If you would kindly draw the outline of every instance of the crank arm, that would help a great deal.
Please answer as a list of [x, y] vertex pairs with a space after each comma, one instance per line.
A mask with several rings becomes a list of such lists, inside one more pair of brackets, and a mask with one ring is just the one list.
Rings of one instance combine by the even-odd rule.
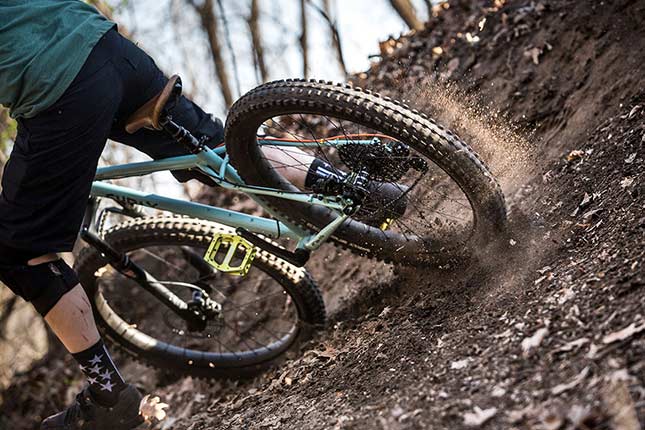
[[298, 267], [303, 267], [307, 262], [310, 256], [310, 251], [302, 249], [296, 249], [295, 253], [277, 246], [271, 243], [257, 235], [241, 227], [236, 230], [237, 234], [252, 244], [263, 250], [275, 255], [284, 260]]
[[84, 228], [81, 233], [81, 238], [91, 246], [98, 250], [111, 266], [120, 273], [134, 281], [154, 296], [172, 311], [184, 320], [189, 320], [196, 317], [188, 308], [189, 305], [167, 288], [146, 271], [134, 262], [124, 253], [118, 251], [94, 233]]
[[182, 253], [190, 265], [198, 271], [199, 279], [193, 283], [204, 290], [209, 294], [213, 291], [212, 286], [205, 282], [203, 282], [215, 277], [218, 273], [211, 265], [204, 261], [203, 256], [195, 252], [187, 246], [182, 246], [181, 249]]

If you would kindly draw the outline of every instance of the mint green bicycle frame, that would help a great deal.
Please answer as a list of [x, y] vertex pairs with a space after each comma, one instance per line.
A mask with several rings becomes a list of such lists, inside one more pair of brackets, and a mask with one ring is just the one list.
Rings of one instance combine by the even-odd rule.
[[[97, 169], [90, 196], [107, 198], [120, 202], [139, 205], [205, 220], [216, 222], [236, 228], [240, 227], [252, 232], [274, 238], [286, 237], [297, 241], [297, 247], [311, 251], [319, 248], [349, 216], [344, 210], [351, 202], [339, 197], [332, 198], [306, 193], [291, 193], [275, 189], [246, 185], [231, 165], [224, 145], [213, 149], [206, 148], [197, 154], [180, 156], [157, 160], [104, 167]], [[158, 194], [141, 192], [130, 188], [115, 185], [101, 181], [139, 176], [161, 171], [189, 169], [197, 168], [209, 176], [221, 187], [246, 193], [276, 219], [254, 216], [235, 211], [189, 201], [166, 197]], [[265, 206], [258, 197], [263, 195], [282, 198], [326, 207], [337, 213], [337, 217], [318, 232], [313, 234], [288, 221]], [[370, 144], [371, 140], [339, 140], [320, 142], [299, 142], [276, 140], [264, 140], [260, 138], [257, 143], [264, 145], [291, 147], [303, 147], [338, 146], [349, 143], [356, 144]]]

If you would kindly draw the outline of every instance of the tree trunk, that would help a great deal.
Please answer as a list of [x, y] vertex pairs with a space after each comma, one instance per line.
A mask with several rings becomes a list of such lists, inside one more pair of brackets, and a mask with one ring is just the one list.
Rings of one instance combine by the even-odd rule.
[[301, 29], [300, 42], [303, 60], [303, 76], [306, 80], [308, 77], [308, 36], [308, 31], [306, 11], [306, 0], [300, 0], [301, 24]]
[[433, 6], [431, 0], [424, 0], [425, 5], [427, 10], [427, 14], [428, 18], [426, 19], [430, 20], [432, 18], [433, 12]]
[[344, 76], [348, 76], [348, 73], [343, 53], [341, 39], [336, 21], [332, 18], [332, 14], [331, 9], [330, 0], [323, 0], [323, 16], [328, 23], [331, 34], [332, 44], [336, 52], [336, 56], [341, 70]]
[[[89, 3], [95, 6], [96, 9], [109, 20], [116, 22], [113, 17], [113, 12], [111, 7], [107, 4], [106, 4], [104, 0], [89, 0]], [[128, 29], [120, 24], [118, 24], [118, 29], [121, 34], [127, 38], [132, 40], [132, 34], [128, 30]]]
[[268, 82], [268, 72], [265, 61], [263, 44], [262, 40], [261, 31], [259, 25], [259, 18], [260, 14], [259, 9], [258, 0], [251, 0], [251, 8], [250, 15], [248, 19], [248, 24], [250, 29], [255, 62], [257, 69], [259, 70], [262, 82]]
[[213, 0], [205, 0], [202, 5], [198, 5], [192, 0], [189, 1], [197, 12], [200, 18], [203, 30], [206, 32], [208, 39], [215, 69], [220, 85], [220, 89], [227, 108], [231, 106], [233, 102], [233, 98], [230, 87], [228, 74], [219, 39], [219, 32], [217, 20], [213, 10]]
[[418, 19], [415, 8], [414, 7], [410, 0], [390, 0], [390, 3], [399, 15], [410, 28], [416, 30], [422, 30], [424, 27], [423, 23]]

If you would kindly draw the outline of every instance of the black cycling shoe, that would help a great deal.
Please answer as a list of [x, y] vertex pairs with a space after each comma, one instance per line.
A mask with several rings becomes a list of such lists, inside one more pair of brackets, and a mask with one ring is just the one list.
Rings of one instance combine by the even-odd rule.
[[85, 388], [82, 392], [78, 394], [73, 405], [64, 411], [45, 419], [41, 425], [40, 430], [130, 430], [136, 428], [145, 421], [138, 411], [142, 397], [135, 387], [129, 384], [119, 395], [119, 401], [113, 406], [108, 408], [98, 405], [91, 396], [89, 388]]
[[406, 192], [409, 188], [407, 186], [389, 182], [369, 181], [366, 188], [368, 192], [364, 199], [363, 204], [353, 217], [365, 224], [386, 230], [392, 221], [403, 216], [407, 210], [408, 200]]
[[[368, 225], [380, 228], [383, 230], [387, 229], [392, 220], [402, 217], [406, 212], [408, 201], [406, 193], [409, 187], [391, 182], [383, 182], [375, 180], [367, 180], [364, 187], [365, 197], [360, 209], [353, 218]], [[312, 161], [305, 179], [305, 188], [324, 194], [337, 194], [348, 174], [337, 169], [323, 160], [317, 158]]]

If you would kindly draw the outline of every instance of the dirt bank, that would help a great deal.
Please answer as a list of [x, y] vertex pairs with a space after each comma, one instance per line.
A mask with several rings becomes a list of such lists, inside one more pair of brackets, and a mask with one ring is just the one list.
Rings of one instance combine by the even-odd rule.
[[[299, 356], [254, 381], [242, 383], [214, 383], [185, 379], [156, 388], [172, 406], [166, 429], [321, 429], [325, 428], [368, 429], [540, 428], [545, 429], [633, 428], [645, 422], [645, 190], [645, 74], [645, 1], [580, 2], [576, 1], [496, 1], [497, 7], [480, 7], [477, 2], [453, 1], [427, 25], [427, 30], [382, 44], [383, 60], [354, 79], [354, 84], [389, 94], [431, 114], [476, 147], [501, 181], [508, 201], [514, 234], [510, 250], [502, 255], [483, 255], [480, 264], [467, 267], [414, 271], [383, 266], [326, 248], [309, 267], [325, 292], [332, 322]], [[62, 403], [72, 389], [61, 387], [45, 408], [35, 399], [16, 395], [16, 402], [5, 402], [1, 409], [11, 424], [17, 408], [33, 407], [33, 420]], [[159, 378], [134, 366], [125, 371], [145, 388], [160, 384]], [[39, 390], [36, 374], [27, 378], [35, 392]]]
[[[541, 2], [511, 1], [498, 8], [453, 5], [429, 23], [426, 31], [383, 45], [384, 60], [354, 79], [354, 84], [389, 94], [431, 114], [456, 131], [484, 156], [503, 183], [515, 229], [514, 245], [508, 255], [491, 256], [480, 266], [440, 272], [430, 267], [423, 273], [397, 269], [385, 282], [361, 281], [365, 273], [376, 269], [369, 262], [353, 259], [347, 266], [363, 264], [367, 267], [331, 274], [321, 262], [311, 268], [324, 288], [344, 282], [346, 291], [341, 300], [334, 291], [333, 322], [305, 354], [255, 382], [213, 392], [200, 383], [174, 398], [179, 404], [192, 400], [190, 411], [175, 423], [176, 428], [204, 429], [209, 428], [460, 428], [481, 423], [484, 428], [628, 428], [630, 420], [645, 421], [645, 304], [643, 300], [645, 95], [641, 65], [645, 63], [645, 1], [587, 2]], [[206, 396], [195, 402], [195, 390]]]

